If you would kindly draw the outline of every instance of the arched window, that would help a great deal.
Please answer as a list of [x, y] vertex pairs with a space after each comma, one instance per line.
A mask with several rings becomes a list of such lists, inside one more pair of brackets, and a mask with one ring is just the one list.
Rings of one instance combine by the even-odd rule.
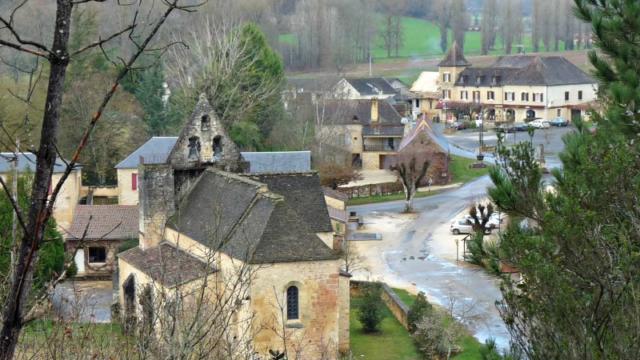
[[287, 320], [294, 320], [299, 319], [299, 295], [298, 288], [295, 286], [288, 287], [286, 292], [287, 302]]
[[205, 115], [207, 114], [201, 116], [201, 131], [205, 131], [210, 129], [210, 119], [209, 115]]
[[189, 147], [188, 160], [191, 161], [195, 161], [199, 160], [200, 155], [201, 145], [198, 136], [194, 136], [189, 138], [189, 142], [188, 147]]
[[222, 156], [222, 150], [223, 152], [222, 143], [222, 138], [220, 135], [216, 135], [213, 139], [213, 154], [214, 160], [220, 160]]

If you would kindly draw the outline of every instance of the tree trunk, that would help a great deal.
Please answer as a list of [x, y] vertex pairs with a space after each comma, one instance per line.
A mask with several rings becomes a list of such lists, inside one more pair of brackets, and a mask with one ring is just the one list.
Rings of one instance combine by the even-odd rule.
[[48, 86], [36, 166], [27, 223], [27, 229], [31, 232], [25, 233], [19, 248], [15, 274], [10, 281], [6, 302], [3, 310], [2, 325], [0, 332], [0, 360], [12, 360], [16, 348], [22, 326], [25, 305], [29, 297], [35, 264], [38, 258], [38, 251], [43, 239], [45, 225], [50, 215], [47, 211], [47, 202], [48, 192], [56, 156], [55, 144], [60, 114], [66, 71], [69, 62], [68, 47], [72, 0], [58, 0], [57, 4], [55, 28], [52, 52], [49, 56], [50, 70]]

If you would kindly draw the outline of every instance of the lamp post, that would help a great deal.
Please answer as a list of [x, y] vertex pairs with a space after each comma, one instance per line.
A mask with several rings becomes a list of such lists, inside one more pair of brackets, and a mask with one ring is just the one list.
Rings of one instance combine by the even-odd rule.
[[482, 152], [482, 149], [484, 145], [483, 136], [484, 136], [483, 132], [484, 126], [484, 117], [483, 110], [478, 99], [476, 102], [480, 107], [479, 114], [480, 123], [479, 126], [479, 147], [478, 151], [477, 160], [481, 162], [483, 161], [484, 156]]

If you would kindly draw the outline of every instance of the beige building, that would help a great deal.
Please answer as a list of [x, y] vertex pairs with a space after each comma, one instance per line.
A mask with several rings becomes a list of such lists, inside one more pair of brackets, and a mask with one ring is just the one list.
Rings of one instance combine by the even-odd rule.
[[443, 60], [439, 63], [437, 84], [440, 96], [439, 108], [441, 116], [449, 121], [465, 118], [474, 120], [480, 118], [493, 122], [529, 121], [538, 118], [549, 120], [559, 116], [568, 119], [586, 116], [585, 105], [594, 101], [597, 97], [597, 82], [565, 58], [560, 56], [517, 55], [500, 57], [489, 67], [473, 67], [465, 58], [455, 41]]
[[[161, 164], [141, 164], [139, 170], [140, 246], [118, 255], [119, 277], [119, 300], [125, 319], [146, 317], [139, 301], [150, 288], [156, 299], [163, 298], [158, 294], [184, 294], [205, 287], [211, 303], [232, 299], [231, 325], [225, 329], [228, 344], [242, 346], [246, 334], [250, 334], [249, 345], [261, 358], [267, 358], [269, 351], [284, 351], [283, 334], [288, 340], [288, 358], [314, 359], [319, 358], [337, 359], [339, 353], [349, 350], [349, 275], [342, 272], [340, 258], [326, 204], [317, 174], [309, 172], [270, 173], [246, 172], [251, 164], [244, 159], [217, 120], [209, 103], [202, 96], [193, 113], [171, 151], [167, 161]], [[236, 294], [237, 288], [227, 286], [239, 282], [246, 286], [246, 290]], [[198, 299], [189, 299], [191, 305]]]
[[[74, 214], [74, 210], [80, 199], [82, 183], [82, 174], [81, 167], [76, 167], [65, 181], [53, 207], [53, 216], [57, 223], [60, 229], [64, 229], [68, 228], [72, 221]], [[19, 174], [32, 173], [35, 171], [36, 163], [36, 156], [31, 153], [18, 153], [17, 157], [12, 152], [4, 152], [0, 154], [0, 176], [6, 181], [11, 177], [14, 171], [15, 159], [18, 161], [17, 170]], [[51, 191], [61, 178], [66, 167], [63, 161], [57, 159], [53, 170]]]
[[332, 152], [337, 153], [344, 158], [331, 160], [350, 162], [353, 166], [366, 170], [387, 169], [389, 157], [395, 155], [405, 130], [402, 117], [389, 102], [376, 99], [368, 100], [335, 100], [325, 102], [322, 110], [324, 114], [323, 125], [319, 127], [316, 136], [324, 148], [320, 150], [323, 157], [330, 157], [328, 153]]
[[439, 111], [437, 107], [440, 97], [440, 93], [438, 87], [438, 81], [440, 74], [439, 72], [430, 71], [426, 71], [421, 73], [416, 81], [411, 85], [410, 91], [415, 94], [416, 100], [414, 100], [414, 111], [416, 114], [415, 118], [420, 118], [424, 115], [428, 119], [432, 120], [439, 115]]

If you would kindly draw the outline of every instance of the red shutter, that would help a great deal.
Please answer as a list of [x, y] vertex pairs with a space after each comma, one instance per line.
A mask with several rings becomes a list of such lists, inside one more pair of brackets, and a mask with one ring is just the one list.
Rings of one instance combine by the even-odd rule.
[[132, 176], [131, 182], [132, 190], [136, 191], [137, 189], [137, 184], [138, 178], [137, 173], [133, 173]]

